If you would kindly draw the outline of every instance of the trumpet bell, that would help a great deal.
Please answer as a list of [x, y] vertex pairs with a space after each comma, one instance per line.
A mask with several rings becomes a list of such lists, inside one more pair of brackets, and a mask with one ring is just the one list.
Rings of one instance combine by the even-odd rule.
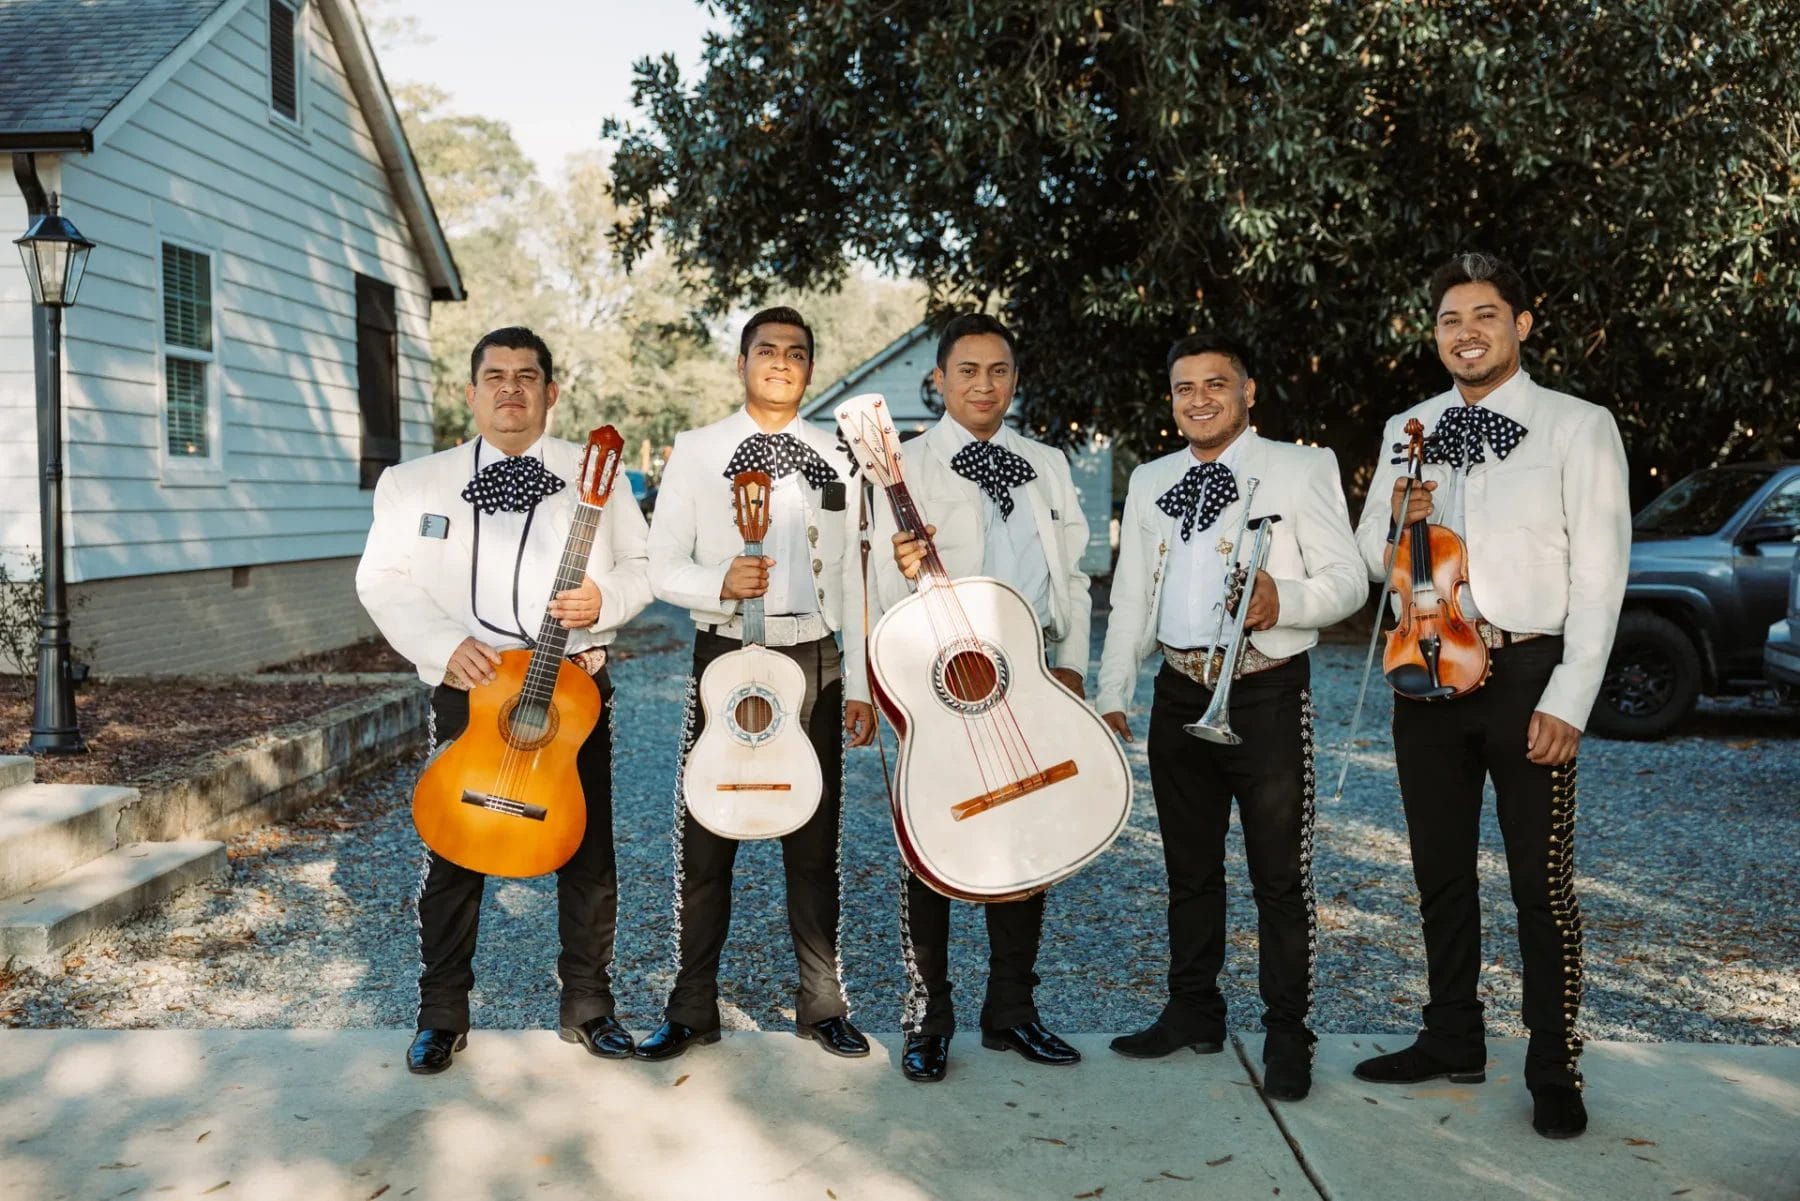
[[1243, 739], [1230, 728], [1228, 721], [1209, 722], [1204, 714], [1201, 719], [1183, 726], [1185, 732], [1203, 740], [1223, 745], [1241, 746]]

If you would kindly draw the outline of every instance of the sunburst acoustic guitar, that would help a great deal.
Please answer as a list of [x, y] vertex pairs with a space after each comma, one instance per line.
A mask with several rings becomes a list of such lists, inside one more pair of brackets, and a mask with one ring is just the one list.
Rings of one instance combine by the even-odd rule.
[[[592, 676], [563, 657], [569, 632], [547, 612], [533, 648], [503, 651], [493, 681], [470, 691], [467, 729], [435, 752], [414, 787], [412, 814], [420, 835], [433, 852], [459, 865], [487, 875], [528, 878], [557, 870], [575, 854], [585, 833], [586, 801], [576, 770], [577, 753], [600, 719], [603, 701]], [[622, 438], [609, 424], [592, 432], [585, 450], [577, 488], [578, 506], [564, 547], [551, 595], [580, 585], [605, 504], [611, 493], [622, 454]]]

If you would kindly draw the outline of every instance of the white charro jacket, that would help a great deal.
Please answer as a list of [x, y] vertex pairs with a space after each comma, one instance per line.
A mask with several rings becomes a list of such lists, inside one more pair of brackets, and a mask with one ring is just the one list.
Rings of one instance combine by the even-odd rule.
[[[723, 625], [739, 613], [739, 601], [722, 599], [719, 592], [732, 559], [743, 554], [744, 541], [735, 521], [732, 483], [723, 472], [741, 443], [761, 430], [742, 407], [726, 419], [678, 435], [660, 484], [648, 545], [650, 586], [657, 598], [687, 609], [696, 625]], [[868, 685], [863, 666], [862, 593], [855, 498], [858, 478], [852, 475], [853, 462], [833, 436], [798, 417], [784, 430], [805, 442], [839, 473], [843, 487], [828, 500], [822, 489], [802, 480], [813, 581], [820, 611], [828, 627], [841, 635], [846, 700], [868, 701]]]
[[[466, 636], [497, 645], [504, 641], [478, 623], [471, 608], [475, 510], [460, 494], [473, 478], [477, 441], [387, 468], [375, 488], [372, 525], [356, 577], [358, 597], [390, 645], [415, 665], [422, 681], [434, 686], [442, 682], [449, 657]], [[594, 627], [569, 631], [568, 653], [610, 644], [618, 628], [636, 616], [651, 600], [645, 553], [646, 522], [621, 474], [604, 510], [585, 573], [602, 592], [601, 613]], [[547, 436], [541, 442], [545, 468], [568, 483], [566, 487], [541, 501], [534, 516], [559, 547], [566, 541], [577, 505], [582, 445]], [[550, 556], [542, 579], [521, 579], [520, 614], [535, 635], [555, 577], [555, 556]]]
[[[1246, 429], [1237, 476], [1240, 499], [1227, 506], [1208, 529], [1191, 535], [1212, 541], [1235, 532], [1243, 521], [1248, 478], [1259, 479], [1250, 517], [1278, 514], [1265, 568], [1275, 583], [1280, 605], [1276, 626], [1249, 634], [1251, 645], [1272, 659], [1297, 655], [1318, 643], [1318, 630], [1350, 615], [1367, 600], [1367, 584], [1352, 533], [1335, 457], [1330, 450], [1269, 441]], [[1179, 521], [1159, 509], [1157, 499], [1177, 484], [1198, 460], [1185, 448], [1137, 467], [1131, 476], [1120, 532], [1119, 554], [1113, 577], [1110, 615], [1102, 654], [1096, 706], [1101, 713], [1128, 711], [1140, 665], [1157, 647], [1158, 616], [1168, 550], [1179, 540]]]
[[[1527, 433], [1503, 461], [1490, 454], [1467, 474], [1465, 508], [1470, 592], [1484, 619], [1513, 633], [1562, 634], [1564, 656], [1535, 708], [1584, 729], [1599, 690], [1615, 632], [1629, 569], [1631, 525], [1626, 459], [1614, 417], [1604, 408], [1539, 386], [1522, 370], [1480, 403], [1526, 427]], [[1370, 577], [1381, 581], [1391, 523], [1393, 485], [1406, 466], [1392, 462], [1408, 421], [1416, 416], [1430, 434], [1444, 410], [1463, 402], [1454, 388], [1390, 419], [1383, 433], [1382, 450], [1357, 529], [1357, 539]], [[1442, 496], [1453, 474], [1449, 466], [1427, 464], [1423, 478], [1437, 481]]]
[[[1092, 605], [1088, 578], [1079, 565], [1088, 541], [1088, 526], [1065, 454], [1059, 450], [1009, 430], [1003, 445], [1028, 460], [1037, 477], [1024, 485], [1048, 568], [1050, 621], [1047, 655], [1050, 665], [1087, 675]], [[966, 442], [947, 415], [925, 433], [902, 446], [906, 486], [924, 520], [937, 529], [934, 539], [939, 556], [952, 579], [981, 575], [985, 554], [985, 493], [951, 466], [951, 460]], [[873, 497], [870, 626], [913, 589], [894, 564], [892, 538], [898, 528], [884, 496]]]

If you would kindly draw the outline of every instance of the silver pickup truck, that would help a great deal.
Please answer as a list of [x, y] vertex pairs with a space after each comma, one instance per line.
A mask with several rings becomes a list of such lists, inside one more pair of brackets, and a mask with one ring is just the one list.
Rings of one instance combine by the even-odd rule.
[[1772, 624], [1786, 616], [1800, 528], [1800, 462], [1755, 462], [1704, 469], [1681, 480], [1636, 514], [1626, 598], [1606, 675], [1588, 726], [1593, 733], [1610, 738], [1653, 739], [1666, 735], [1690, 714], [1699, 696], [1750, 691], [1770, 686], [1764, 675], [1764, 644]]

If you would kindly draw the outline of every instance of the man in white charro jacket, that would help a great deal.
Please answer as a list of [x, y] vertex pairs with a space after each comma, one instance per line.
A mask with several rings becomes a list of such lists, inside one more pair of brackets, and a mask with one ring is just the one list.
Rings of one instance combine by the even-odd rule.
[[[507, 327], [485, 335], [473, 349], [467, 397], [479, 437], [463, 445], [387, 468], [375, 488], [373, 525], [355, 578], [359, 598], [388, 641], [434, 689], [431, 700], [433, 743], [455, 738], [468, 725], [470, 688], [493, 680], [500, 651], [531, 646], [547, 613], [571, 631], [565, 653], [593, 674], [609, 712], [613, 699], [603, 651], [619, 628], [649, 604], [644, 517], [623, 485], [605, 507], [580, 587], [549, 597], [579, 500], [580, 445], [545, 434], [558, 393], [551, 351], [529, 328]], [[577, 754], [576, 769], [586, 801], [586, 833], [572, 858], [557, 874], [561, 1036], [601, 1058], [629, 1057], [633, 1039], [615, 1017], [610, 981], [617, 903], [612, 814], [611, 723], [604, 716]], [[426, 850], [416, 903], [421, 953], [417, 1034], [408, 1054], [408, 1069], [421, 1075], [445, 1070], [465, 1043], [484, 876]]]
[[[950, 577], [989, 576], [1012, 586], [1032, 605], [1045, 630], [1047, 659], [1053, 677], [1081, 697], [1090, 643], [1091, 597], [1080, 563], [1089, 531], [1064, 453], [1021, 435], [1004, 425], [1018, 382], [1015, 338], [1005, 325], [987, 314], [971, 313], [951, 319], [940, 338], [933, 382], [944, 401], [945, 417], [906, 447], [909, 490], [927, 519], [936, 549]], [[1043, 1026], [1033, 999], [1045, 893], [1022, 900], [984, 904], [990, 947], [989, 978], [980, 1020], [984, 1047], [1015, 1051], [1036, 1064], [1067, 1065], [1079, 1062], [1080, 1052]], [[920, 1083], [940, 1081], [947, 1072], [948, 1046], [955, 1027], [948, 970], [950, 901], [903, 868], [902, 939], [910, 985], [901, 1068], [906, 1078]], [[896, 554], [872, 556], [870, 624], [911, 592], [906, 580], [916, 576], [926, 549], [918, 539], [898, 533], [887, 505], [876, 505], [873, 544], [893, 544]]]
[[[1165, 661], [1156, 679], [1146, 748], [1169, 880], [1169, 1000], [1149, 1028], [1113, 1040], [1112, 1049], [1131, 1058], [1162, 1057], [1186, 1046], [1203, 1055], [1223, 1050], [1227, 1006], [1217, 984], [1226, 946], [1224, 848], [1233, 797], [1237, 797], [1259, 922], [1266, 1093], [1280, 1100], [1300, 1100], [1310, 1091], [1313, 1033], [1308, 1029], [1315, 933], [1311, 862], [1314, 775], [1308, 653], [1321, 629], [1354, 613], [1368, 594], [1332, 452], [1264, 440], [1247, 426], [1256, 391], [1247, 348], [1223, 334], [1195, 334], [1174, 344], [1167, 357], [1174, 417], [1188, 447], [1138, 467], [1130, 477], [1096, 703], [1106, 723], [1130, 742], [1127, 717], [1140, 663], [1160, 646]], [[1229, 567], [1250, 560], [1253, 529], [1236, 544], [1247, 504], [1251, 519], [1275, 514], [1266, 565], [1245, 588], [1247, 646], [1239, 658], [1226, 718], [1242, 745], [1205, 742], [1182, 729], [1205, 714], [1215, 695], [1203, 666], [1211, 660], [1215, 680], [1229, 642], [1231, 621], [1221, 622]]]
[[[797, 414], [813, 371], [814, 334], [798, 311], [778, 306], [753, 314], [741, 333], [737, 368], [746, 404], [723, 420], [678, 435], [661, 484], [648, 545], [650, 581], [657, 598], [688, 609], [696, 627], [692, 673], [695, 685], [713, 660], [742, 647], [741, 601], [760, 597], [764, 602], [766, 646], [798, 663], [808, 683], [799, 719], [819, 759], [824, 785], [818, 809], [803, 826], [781, 838], [789, 918], [799, 974], [795, 1031], [836, 1056], [866, 1057], [870, 1044], [850, 1021], [839, 967], [841, 763], [846, 728], [855, 747], [874, 739], [874, 715], [862, 666], [861, 577], [850, 485], [853, 467], [845, 447]], [[729, 924], [733, 869], [738, 842], [707, 830], [681, 804], [678, 787], [675, 837], [678, 966], [661, 1025], [636, 1048], [640, 1059], [663, 1060], [720, 1039], [717, 975]], [[773, 479], [763, 557], [746, 556], [733, 505], [733, 477], [744, 471], [766, 471]], [[705, 720], [691, 683], [680, 753], [684, 765]]]
[[[1575, 755], [1603, 677], [1628, 577], [1631, 525], [1624, 451], [1613, 415], [1597, 406], [1539, 386], [1520, 368], [1520, 347], [1534, 323], [1524, 282], [1511, 267], [1485, 254], [1461, 254], [1439, 269], [1430, 282], [1437, 350], [1455, 386], [1389, 420], [1356, 536], [1368, 571], [1382, 580], [1395, 524], [1430, 519], [1462, 535], [1468, 550], [1468, 587], [1460, 600], [1489, 647], [1492, 676], [1475, 691], [1442, 702], [1396, 697], [1393, 724], [1396, 761], [1420, 899], [1430, 996], [1415, 1045], [1359, 1063], [1355, 1075], [1372, 1082], [1410, 1084], [1441, 1077], [1473, 1083], [1485, 1078], [1483, 1007], [1476, 993], [1481, 957], [1477, 852], [1484, 777], [1492, 777], [1505, 842], [1523, 965], [1523, 1018], [1530, 1034], [1523, 1075], [1534, 1100], [1534, 1128], [1546, 1138], [1573, 1138], [1587, 1127], [1576, 1022], [1582, 987], [1581, 919], [1574, 891]], [[1424, 485], [1400, 512], [1405, 481], [1394, 454], [1414, 417], [1426, 428]]]

